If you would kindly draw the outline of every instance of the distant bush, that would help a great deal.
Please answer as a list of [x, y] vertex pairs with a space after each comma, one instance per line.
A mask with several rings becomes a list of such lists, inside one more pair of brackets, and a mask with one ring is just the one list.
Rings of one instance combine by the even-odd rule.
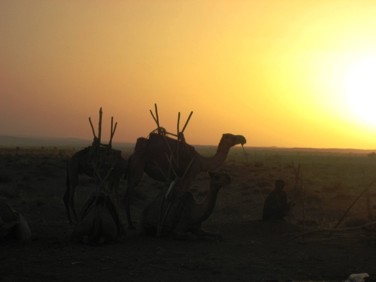
[[371, 158], [375, 158], [376, 157], [376, 153], [374, 152], [370, 153], [367, 155], [367, 156]]

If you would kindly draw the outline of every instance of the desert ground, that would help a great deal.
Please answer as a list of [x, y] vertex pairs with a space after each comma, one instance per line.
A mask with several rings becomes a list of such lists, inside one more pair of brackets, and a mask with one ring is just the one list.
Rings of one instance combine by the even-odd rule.
[[[0, 197], [5, 200], [28, 220], [33, 236], [29, 242], [8, 241], [0, 243], [0, 281], [239, 281], [280, 280], [343, 281], [352, 273], [368, 273], [371, 279], [376, 279], [376, 226], [372, 224], [376, 214], [376, 185], [370, 185], [376, 175], [376, 157], [368, 152], [358, 151], [344, 151], [262, 148], [245, 148], [245, 155], [241, 147], [232, 148], [226, 162], [221, 169], [232, 177], [232, 184], [220, 191], [215, 209], [203, 226], [204, 230], [220, 234], [224, 240], [183, 241], [140, 235], [139, 228], [140, 213], [165, 184], [154, 181], [145, 175], [137, 190], [143, 196], [133, 200], [132, 209], [137, 228], [126, 232], [116, 243], [93, 246], [70, 242], [70, 238], [73, 228], [68, 222], [62, 198], [65, 189], [66, 161], [80, 148], [58, 147], [2, 147], [0, 151]], [[286, 181], [286, 191], [294, 205], [285, 222], [260, 222], [264, 200], [273, 187], [275, 180], [280, 178]], [[82, 175], [77, 193], [77, 207], [78, 211], [94, 186], [93, 180]], [[198, 201], [205, 196], [208, 185], [208, 176], [204, 172], [196, 178], [191, 188]], [[209, 156], [215, 153], [215, 147], [199, 147], [198, 151]], [[132, 146], [121, 148], [126, 159], [132, 151]], [[126, 190], [126, 180], [121, 180], [121, 194]], [[368, 190], [357, 199], [361, 192], [369, 186]], [[124, 216], [123, 223], [127, 227]]]

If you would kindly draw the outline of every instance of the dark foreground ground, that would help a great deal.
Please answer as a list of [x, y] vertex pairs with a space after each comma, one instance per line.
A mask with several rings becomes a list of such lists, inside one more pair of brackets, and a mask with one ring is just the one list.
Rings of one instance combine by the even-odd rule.
[[[35, 151], [27, 150], [19, 150], [15, 151], [3, 150], [0, 155], [0, 197], [4, 198], [28, 219], [34, 237], [29, 243], [7, 242], [0, 243], [0, 281], [242, 281], [265, 280], [327, 280], [344, 281], [349, 274], [367, 272], [371, 278], [376, 279], [376, 233], [371, 230], [358, 229], [332, 232], [330, 236], [323, 231], [301, 235], [305, 232], [321, 228], [314, 220], [311, 226], [299, 224], [298, 215], [284, 222], [274, 223], [259, 222], [264, 195], [271, 190], [275, 177], [282, 177], [291, 182], [294, 176], [290, 171], [268, 163], [228, 161], [223, 168], [233, 177], [233, 183], [220, 192], [215, 210], [204, 226], [205, 230], [221, 234], [224, 241], [198, 241], [190, 242], [140, 236], [138, 230], [130, 231], [116, 243], [96, 247], [71, 243], [69, 239], [73, 227], [68, 224], [62, 201], [65, 185], [65, 162], [72, 152], [55, 149], [51, 152], [44, 150]], [[159, 184], [145, 176], [138, 190], [148, 197], [133, 204], [136, 223], [142, 209], [158, 191]], [[207, 175], [199, 176], [192, 188], [196, 193], [198, 198], [203, 195], [207, 185]], [[87, 192], [93, 187], [90, 179], [83, 177], [78, 195], [78, 202], [83, 201]], [[335, 212], [320, 208], [321, 212], [331, 212], [323, 218], [331, 218]], [[312, 211], [307, 200], [307, 213]], [[122, 181], [122, 189], [126, 188], [126, 183]], [[337, 219], [344, 209], [338, 211]]]

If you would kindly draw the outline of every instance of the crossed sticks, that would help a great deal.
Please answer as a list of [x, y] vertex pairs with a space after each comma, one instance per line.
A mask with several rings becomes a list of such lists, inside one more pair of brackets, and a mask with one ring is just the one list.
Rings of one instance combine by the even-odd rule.
[[168, 132], [162, 127], [160, 125], [158, 111], [157, 104], [154, 104], [155, 108], [155, 115], [151, 109], [150, 111], [151, 115], [155, 122], [157, 126], [157, 129], [153, 131], [157, 131], [160, 134], [164, 134], [162, 135], [168, 134], [177, 137], [178, 140], [180, 141], [184, 141], [184, 132], [190, 120], [192, 115], [193, 115], [193, 111], [191, 111], [184, 125], [182, 130], [180, 132], [180, 119], [181, 115], [179, 111], [178, 113], [177, 126], [177, 132], [176, 134]]
[[[99, 145], [101, 144], [101, 140], [102, 122], [102, 106], [99, 111], [98, 131], [98, 137], [96, 134], [93, 124], [91, 120], [91, 117], [89, 117], [89, 121], [92, 131], [94, 138], [93, 145]], [[113, 117], [111, 117], [110, 139], [108, 146], [110, 149], [112, 146], [112, 140], [114, 136], [117, 127], [117, 123], [116, 121], [114, 125]]]

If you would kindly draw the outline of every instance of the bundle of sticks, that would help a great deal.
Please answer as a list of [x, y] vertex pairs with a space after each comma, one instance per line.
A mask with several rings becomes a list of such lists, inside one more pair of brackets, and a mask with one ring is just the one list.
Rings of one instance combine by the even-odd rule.
[[99, 111], [98, 131], [98, 135], [97, 137], [92, 121], [90, 116], [89, 119], [89, 123], [90, 123], [93, 135], [93, 146], [107, 146], [110, 148], [112, 148], [112, 141], [117, 127], [117, 123], [116, 121], [114, 125], [114, 120], [112, 115], [111, 119], [110, 138], [109, 143], [108, 145], [104, 144], [101, 143], [102, 122], [102, 117], [103, 113], [102, 110], [102, 106]]
[[193, 115], [193, 111], [191, 111], [181, 131], [180, 128], [180, 120], [181, 114], [182, 113], [178, 112], [177, 126], [177, 132], [176, 134], [169, 132], [164, 128], [160, 126], [158, 111], [157, 104], [154, 104], [155, 109], [155, 113], [154, 114], [152, 110], [150, 110], [151, 115], [155, 122], [157, 126], [157, 128], [151, 132], [156, 132], [159, 134], [165, 135], [167, 134], [175, 137], [180, 141], [185, 141], [184, 134], [184, 132], [190, 120], [192, 115]]

